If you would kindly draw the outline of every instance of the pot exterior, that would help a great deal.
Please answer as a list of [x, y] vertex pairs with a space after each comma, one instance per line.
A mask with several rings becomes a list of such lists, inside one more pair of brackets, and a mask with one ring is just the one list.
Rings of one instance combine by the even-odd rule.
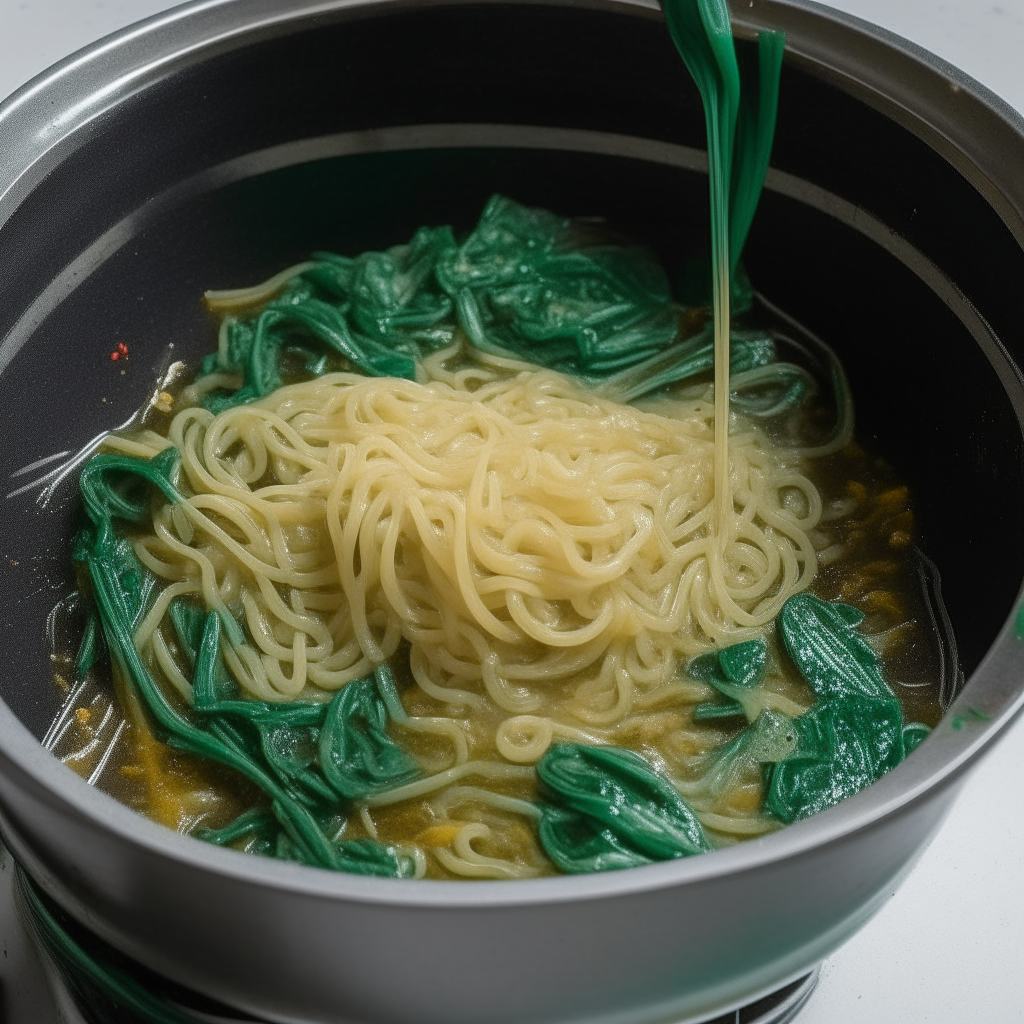
[[274, 1021], [331, 1024], [641, 1024], [699, 1021], [750, 1001], [805, 973], [835, 950], [891, 896], [935, 832], [960, 787], [952, 783], [931, 790], [902, 813], [797, 855], [724, 876], [600, 898], [479, 907], [402, 906], [276, 890], [243, 878], [229, 878], [133, 845], [28, 787], [4, 787], [2, 824], [5, 842], [47, 891], [89, 927], [140, 962], [196, 990]]

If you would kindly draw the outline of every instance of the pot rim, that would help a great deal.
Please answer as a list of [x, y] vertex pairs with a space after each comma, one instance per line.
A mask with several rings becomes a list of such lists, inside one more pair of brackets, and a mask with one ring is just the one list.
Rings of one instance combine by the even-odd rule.
[[[952, 785], [1005, 730], [1024, 708], [1024, 616], [1018, 621], [1018, 599], [987, 654], [929, 739], [907, 760], [870, 787], [830, 809], [765, 836], [704, 856], [602, 874], [509, 881], [420, 881], [368, 878], [256, 857], [217, 847], [158, 825], [90, 785], [47, 751], [4, 703], [0, 701], [0, 763], [46, 793], [47, 800], [153, 854], [229, 880], [322, 899], [463, 910], [620, 897], [631, 893], [695, 884], [793, 858], [871, 827]], [[36, 183], [78, 145], [93, 120], [137, 92], [191, 64], [264, 37], [300, 29], [308, 19], [369, 17], [380, 11], [499, 2], [509, 0], [194, 0], [117, 32], [77, 52], [25, 84], [0, 106], [0, 228]], [[809, 0], [750, 0], [733, 17], [738, 34], [749, 36], [764, 27], [787, 31], [787, 56], [896, 120], [945, 156], [989, 201], [1019, 242], [1024, 242], [1024, 181], [1011, 174], [1024, 156], [1024, 117], [960, 70], [898, 36]], [[656, 0], [512, 0], [523, 4], [585, 8], [662, 19]], [[1022, 423], [1024, 400], [1020, 371], [1004, 351], [1015, 380], [1000, 374]]]

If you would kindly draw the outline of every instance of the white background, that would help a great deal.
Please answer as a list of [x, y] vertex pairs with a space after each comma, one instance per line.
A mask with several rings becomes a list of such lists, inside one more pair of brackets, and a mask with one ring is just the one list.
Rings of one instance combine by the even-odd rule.
[[[903, 887], [870, 924], [824, 966], [820, 987], [799, 1019], [799, 1024], [1009, 1024], [1024, 1021], [1024, 725], [1021, 721], [974, 774], [947, 823]], [[1024, 0], [839, 0], [833, 6], [881, 25], [916, 42], [961, 67], [1024, 113]], [[105, 34], [174, 5], [163, 0], [0, 0], [0, 98], [63, 56]], [[17, 951], [18, 934], [9, 918], [9, 902], [0, 896], [0, 972], [14, 1008], [37, 978]], [[7, 1024], [51, 1024], [27, 1009]], [[8, 873], [0, 870], [0, 888]]]

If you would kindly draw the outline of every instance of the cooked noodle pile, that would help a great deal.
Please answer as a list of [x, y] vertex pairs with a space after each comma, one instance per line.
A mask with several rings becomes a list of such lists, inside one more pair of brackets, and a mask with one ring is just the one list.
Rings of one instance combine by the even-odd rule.
[[669, 416], [599, 398], [560, 374], [475, 353], [468, 358], [455, 345], [425, 361], [427, 383], [337, 373], [280, 389], [268, 398], [214, 415], [195, 405], [177, 414], [166, 439], [151, 433], [109, 445], [141, 456], [173, 443], [181, 452], [186, 504], [155, 507], [152, 532], [135, 540], [141, 562], [170, 583], [137, 631], [136, 640], [188, 700], [189, 686], [160, 627], [173, 597], [196, 593], [228, 623], [225, 660], [237, 683], [252, 696], [273, 701], [314, 698], [365, 675], [408, 642], [410, 668], [419, 687], [453, 711], [428, 727], [452, 738], [459, 762], [468, 756], [456, 712], [488, 706], [503, 718], [493, 742], [504, 759], [523, 762], [539, 759], [554, 735], [585, 739], [587, 727], [610, 727], [673, 680], [686, 657], [748, 637], [773, 619], [786, 599], [812, 581], [817, 563], [809, 537], [821, 513], [817, 490], [758, 433], [736, 424], [729, 443], [731, 499], [725, 536], [713, 528], [715, 450], [713, 396], [673, 403]]

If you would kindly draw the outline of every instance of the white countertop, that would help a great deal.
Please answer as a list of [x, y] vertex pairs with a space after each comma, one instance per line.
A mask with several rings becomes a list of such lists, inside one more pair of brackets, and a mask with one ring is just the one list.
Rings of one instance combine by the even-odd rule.
[[[1022, 720], [975, 772], [941, 832], [897, 894], [861, 932], [825, 964], [819, 989], [799, 1018], [799, 1024], [1010, 1024], [1024, 1021], [1024, 724]], [[886, 27], [955, 63], [1024, 113], [1024, 0], [836, 0], [833, 6]], [[174, 5], [166, 0], [0, 0], [0, 98], [7, 95], [45, 67], [98, 37]], [[39, 983], [38, 968], [20, 951], [7, 897], [0, 893], [0, 972], [9, 1000], [7, 1024], [51, 1024], [31, 993]]]

